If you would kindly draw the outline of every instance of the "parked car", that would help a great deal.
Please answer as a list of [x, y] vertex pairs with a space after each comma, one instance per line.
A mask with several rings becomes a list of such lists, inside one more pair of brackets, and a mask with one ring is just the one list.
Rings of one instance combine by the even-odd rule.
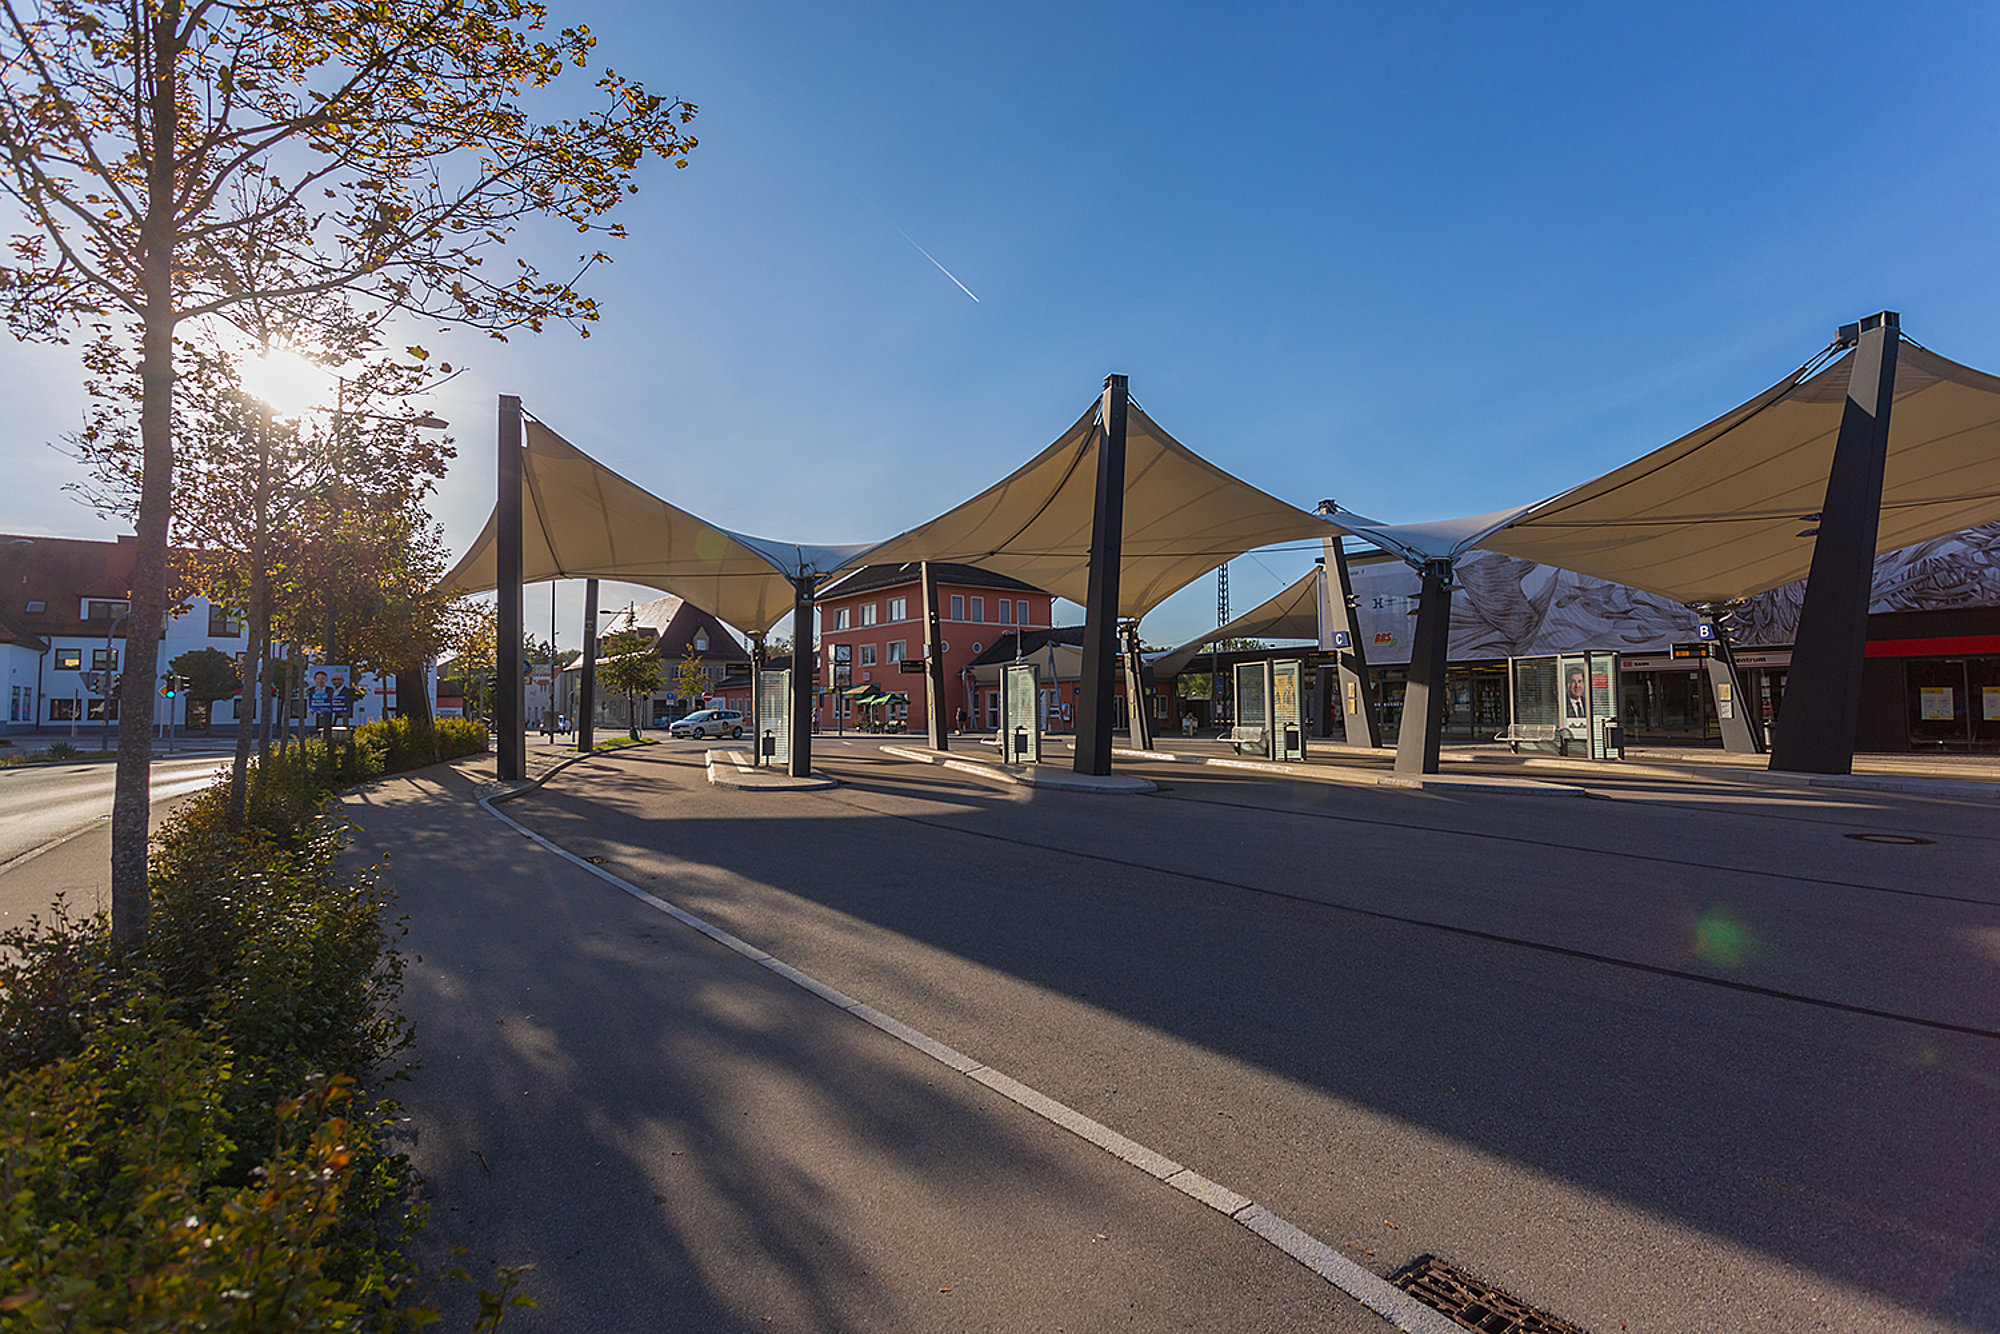
[[728, 736], [734, 738], [743, 736], [746, 724], [744, 715], [739, 711], [716, 709], [705, 709], [690, 714], [672, 723], [668, 729], [670, 737], [702, 739], [708, 736]]

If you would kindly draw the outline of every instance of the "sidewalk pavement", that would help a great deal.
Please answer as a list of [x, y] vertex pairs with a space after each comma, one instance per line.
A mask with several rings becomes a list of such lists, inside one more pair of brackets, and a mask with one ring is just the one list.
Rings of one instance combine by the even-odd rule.
[[[679, 922], [516, 833], [473, 801], [493, 765], [489, 757], [388, 779], [348, 798], [358, 857], [381, 861], [409, 924], [405, 1001], [422, 1063], [403, 1098], [432, 1216], [423, 1244], [433, 1267], [460, 1244], [475, 1275], [497, 1264], [534, 1264], [524, 1286], [540, 1307], [508, 1316], [509, 1329], [535, 1330], [1142, 1330], [1179, 1329], [1382, 1331], [1385, 1322], [1248, 1230]], [[620, 761], [594, 756], [574, 771], [586, 776]], [[451, 1320], [466, 1316], [464, 1294], [446, 1294]]]

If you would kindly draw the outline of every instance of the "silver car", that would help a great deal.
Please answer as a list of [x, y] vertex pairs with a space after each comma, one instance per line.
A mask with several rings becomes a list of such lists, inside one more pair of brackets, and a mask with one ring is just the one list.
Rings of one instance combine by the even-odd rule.
[[745, 717], [741, 712], [721, 709], [705, 709], [690, 714], [672, 723], [668, 729], [670, 737], [701, 739], [710, 736], [740, 738], [745, 730]]

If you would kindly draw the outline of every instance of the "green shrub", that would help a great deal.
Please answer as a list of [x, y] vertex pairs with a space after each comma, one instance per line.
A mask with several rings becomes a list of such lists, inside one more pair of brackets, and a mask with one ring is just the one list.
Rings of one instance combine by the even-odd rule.
[[[395, 1004], [403, 976], [387, 897], [372, 873], [342, 873], [342, 830], [325, 808], [331, 790], [380, 773], [395, 748], [408, 755], [426, 733], [403, 728], [330, 751], [315, 740], [260, 768], [244, 828], [229, 828], [226, 783], [192, 797], [158, 830], [151, 863], [149, 936], [142, 950], [115, 950], [102, 916], [76, 921], [58, 904], [53, 919], [0, 935], [0, 1330], [116, 1331], [417, 1328], [431, 1319], [400, 1252], [423, 1221], [407, 1160], [386, 1145], [397, 1104], [361, 1096], [358, 1081], [390, 1074], [409, 1037]], [[500, 1270], [498, 1291], [481, 1291], [475, 1330], [493, 1330], [517, 1297], [518, 1272]], [[440, 733], [440, 744], [468, 745], [464, 728]]]
[[484, 722], [459, 718], [447, 718], [438, 720], [437, 729], [444, 758], [448, 760], [486, 752], [490, 745], [490, 734]]
[[238, 1153], [217, 1110], [242, 1076], [226, 1044], [177, 1023], [153, 1000], [135, 1005], [99, 1029], [80, 1053], [13, 1078], [0, 1093], [0, 1281], [0, 1328], [103, 1332], [307, 1329], [338, 1330], [411, 1328], [424, 1318], [404, 1300], [413, 1284], [384, 1237], [356, 1244], [349, 1225], [365, 1175], [357, 1167], [379, 1136], [379, 1116], [359, 1107], [351, 1080], [316, 1079], [301, 1095], [271, 1107], [259, 1129], [264, 1163], [245, 1181], [229, 1181], [226, 1166]]

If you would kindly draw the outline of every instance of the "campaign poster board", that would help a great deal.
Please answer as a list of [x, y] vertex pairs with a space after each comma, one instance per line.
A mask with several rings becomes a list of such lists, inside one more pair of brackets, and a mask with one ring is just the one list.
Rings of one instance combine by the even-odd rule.
[[306, 694], [307, 712], [316, 720], [329, 717], [339, 720], [352, 720], [354, 693], [352, 686], [353, 676], [350, 667], [322, 664], [308, 665], [306, 677]]
[[1037, 667], [1032, 662], [1005, 665], [1003, 672], [1000, 737], [1003, 760], [1010, 763], [1030, 764], [1039, 763], [1041, 738], [1039, 722], [1039, 676]]
[[1564, 736], [1573, 742], [1589, 743], [1592, 730], [1592, 704], [1590, 692], [1590, 663], [1585, 655], [1566, 655], [1558, 658], [1558, 721]]

